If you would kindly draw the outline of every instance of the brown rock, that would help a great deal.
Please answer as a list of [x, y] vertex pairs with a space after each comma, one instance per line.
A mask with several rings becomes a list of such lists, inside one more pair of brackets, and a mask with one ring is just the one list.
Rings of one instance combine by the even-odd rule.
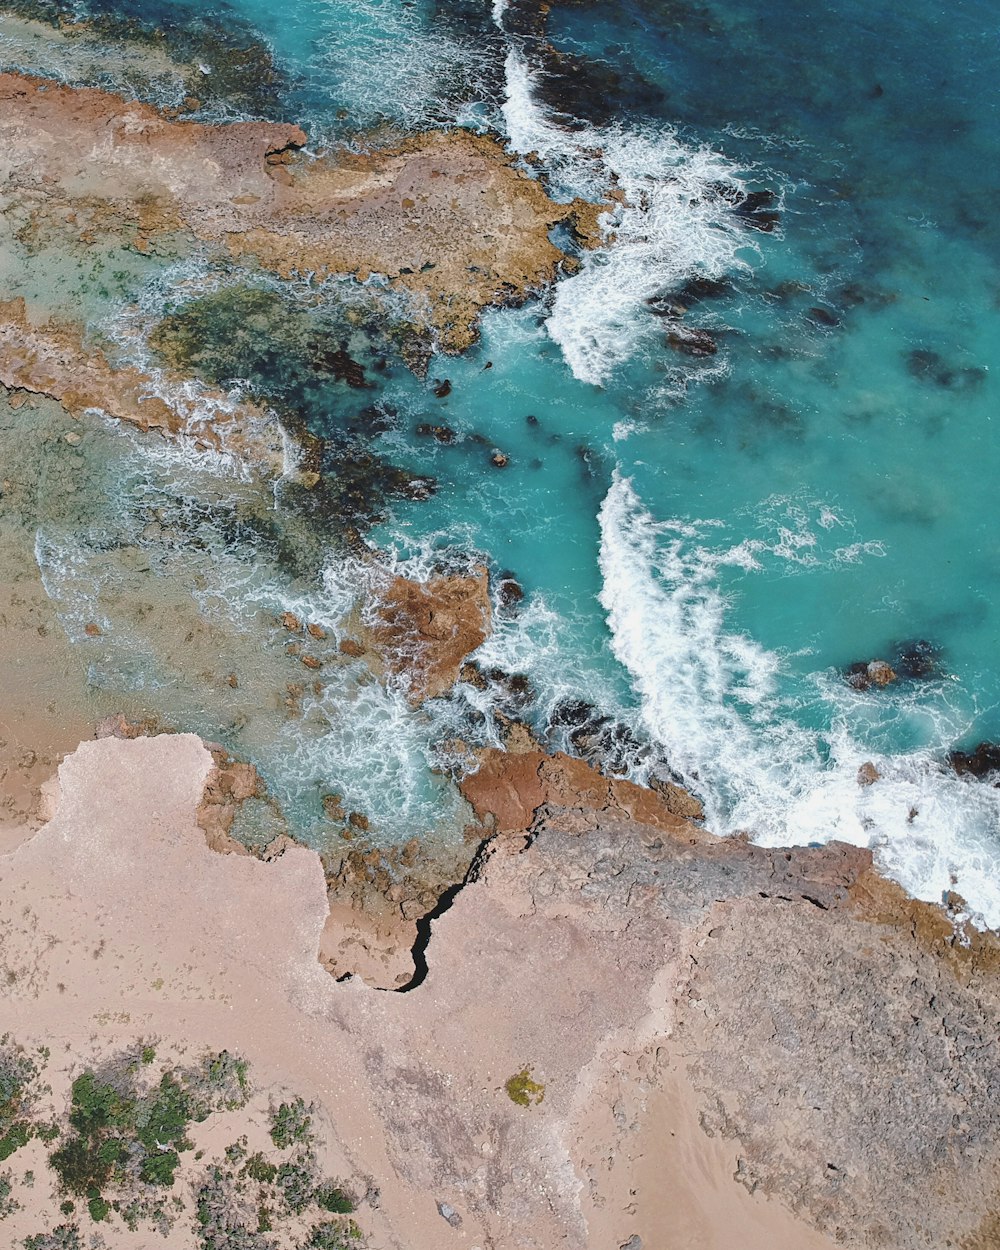
[[339, 651], [343, 654], [353, 658], [359, 658], [365, 655], [365, 648], [363, 644], [355, 640], [348, 638], [344, 638], [339, 645]]
[[[686, 816], [672, 809], [681, 806], [678, 795], [647, 789], [625, 779], [607, 778], [587, 762], [558, 752], [550, 756], [537, 749], [514, 754], [490, 748], [480, 754], [479, 770], [461, 780], [460, 789], [480, 820], [490, 814], [495, 818], [497, 831], [508, 835], [530, 831], [541, 809], [583, 812], [607, 818], [628, 819], [675, 836], [703, 840], [707, 835]], [[701, 812], [700, 804], [690, 796], [689, 812]]]
[[166, 118], [152, 107], [96, 90], [71, 88], [16, 74], [0, 74], [0, 138], [13, 173], [8, 189], [28, 195], [45, 194], [36, 211], [36, 230], [65, 228], [66, 213], [76, 212], [76, 238], [132, 228], [152, 247], [160, 234], [185, 230], [204, 242], [224, 244], [234, 257], [249, 259], [282, 276], [382, 273], [392, 286], [418, 296], [414, 306], [447, 350], [462, 350], [475, 339], [480, 311], [490, 303], [520, 299], [555, 277], [564, 254], [549, 238], [555, 223], [576, 221], [588, 236], [593, 230], [593, 205], [556, 203], [493, 138], [460, 129], [421, 132], [390, 147], [361, 152], [340, 148], [318, 159], [299, 154], [308, 137], [297, 126], [255, 121], [210, 126]]
[[857, 784], [862, 787], [867, 787], [875, 783], [881, 778], [881, 774], [872, 762], [869, 761], [864, 763], [859, 767], [857, 775]]
[[897, 676], [895, 672], [887, 662], [880, 660], [873, 660], [868, 665], [868, 675], [872, 683], [879, 687], [883, 687], [895, 681]]
[[285, 611], [280, 617], [279, 620], [282, 627], [290, 632], [300, 632], [302, 627], [298, 618], [293, 613]]
[[436, 576], [423, 583], [396, 576], [382, 592], [375, 609], [373, 623], [367, 626], [367, 641], [385, 675], [403, 681], [412, 704], [444, 693], [456, 682], [466, 656], [479, 647], [489, 635], [492, 626], [487, 571], [480, 566], [467, 576]]

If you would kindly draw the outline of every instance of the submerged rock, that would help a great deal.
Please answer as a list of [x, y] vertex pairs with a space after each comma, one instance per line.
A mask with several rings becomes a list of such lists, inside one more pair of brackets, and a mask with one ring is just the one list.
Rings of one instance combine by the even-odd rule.
[[895, 644], [894, 665], [900, 677], [915, 680], [931, 679], [942, 675], [942, 649], [928, 640], [918, 639]]
[[678, 326], [671, 329], [667, 335], [667, 343], [676, 350], [686, 355], [698, 358], [713, 356], [718, 352], [718, 344], [712, 333], [704, 328]]

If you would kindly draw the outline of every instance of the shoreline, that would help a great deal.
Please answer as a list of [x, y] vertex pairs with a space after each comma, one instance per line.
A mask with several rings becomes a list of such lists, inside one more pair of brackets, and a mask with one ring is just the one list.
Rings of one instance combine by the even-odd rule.
[[[90, 1056], [154, 1035], [160, 1047], [204, 1045], [242, 1054], [266, 1088], [298, 1089], [323, 1104], [341, 1169], [376, 1178], [379, 1207], [360, 1206], [355, 1218], [375, 1244], [430, 1250], [452, 1239], [438, 1203], [462, 1218], [454, 1244], [530, 1247], [626, 1245], [724, 1250], [737, 1227], [747, 1248], [890, 1245], [915, 1248], [930, 1225], [965, 1246], [988, 1214], [996, 1149], [980, 1136], [974, 1165], [946, 1131], [937, 1142], [887, 1135], [881, 1114], [897, 1097], [898, 1082], [929, 1103], [990, 1078], [989, 1002], [1000, 1003], [995, 936], [955, 962], [946, 938], [916, 943], [902, 923], [912, 906], [891, 882], [873, 890], [870, 855], [845, 847], [775, 852], [611, 819], [582, 830], [552, 807], [529, 842], [498, 835], [478, 874], [431, 925], [427, 978], [416, 990], [394, 994], [329, 976], [317, 957], [329, 909], [319, 857], [292, 844], [269, 863], [210, 851], [194, 817], [213, 761], [192, 734], [88, 742], [62, 764], [59, 803], [51, 822], [6, 858], [0, 897], [9, 992], [6, 1029], [69, 1057], [66, 1077]], [[912, 1011], [918, 1048], [888, 1072], [878, 1031], [821, 1046], [818, 1039], [871, 1007], [866, 981], [856, 982], [850, 962], [862, 946], [896, 1020]], [[761, 1032], [752, 1050], [760, 1081], [742, 1090], [725, 1061], [742, 1061], [739, 1041], [711, 1035], [757, 1018], [775, 990], [811, 1041], [792, 1050]], [[920, 998], [930, 982], [949, 1012], [986, 1032], [942, 1070], [927, 1062], [927, 1041], [945, 1039], [939, 1015]], [[818, 1118], [801, 1141], [794, 1114], [800, 1080], [840, 1086], [843, 1107]], [[725, 933], [757, 945], [756, 961], [729, 978]], [[820, 952], [840, 999], [810, 992], [805, 973]], [[925, 1212], [924, 1194], [961, 1174], [960, 1198]], [[519, 1107], [504, 1086], [522, 1070], [543, 1094]], [[36, 919], [19, 937], [9, 926], [27, 887]], [[836, 1141], [851, 1145], [857, 1160], [840, 1158], [836, 1183], [821, 1156]], [[102, 1230], [109, 1247], [123, 1245], [113, 1224]], [[191, 1245], [180, 1221], [169, 1244]], [[881, 912], [863, 901], [882, 892]]]

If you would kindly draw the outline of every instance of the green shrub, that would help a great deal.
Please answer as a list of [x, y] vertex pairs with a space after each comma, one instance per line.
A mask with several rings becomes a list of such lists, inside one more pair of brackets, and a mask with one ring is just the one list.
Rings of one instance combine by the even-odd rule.
[[89, 1141], [80, 1136], [74, 1136], [50, 1156], [50, 1164], [57, 1174], [64, 1190], [82, 1197], [95, 1190], [99, 1192], [110, 1179], [112, 1168], [111, 1161], [103, 1157], [101, 1150], [95, 1149]]
[[334, 1184], [328, 1184], [317, 1189], [315, 1193], [315, 1201], [322, 1209], [335, 1214], [351, 1214], [355, 1209], [355, 1204], [346, 1192]]
[[78, 1227], [74, 1224], [61, 1224], [47, 1234], [39, 1234], [27, 1238], [24, 1243], [25, 1250], [83, 1250], [83, 1245]]
[[0, 1162], [6, 1161], [16, 1150], [27, 1144], [32, 1136], [32, 1127], [24, 1121], [18, 1121], [11, 1124], [4, 1136], [0, 1138]]
[[111, 1208], [109, 1203], [99, 1196], [89, 1198], [88, 1205], [88, 1209], [90, 1216], [93, 1221], [98, 1223], [103, 1221], [107, 1218]]
[[267, 1161], [262, 1154], [258, 1152], [251, 1156], [243, 1169], [253, 1180], [263, 1183], [269, 1183], [274, 1180], [278, 1170], [276, 1165]]
[[280, 1149], [286, 1149], [296, 1143], [306, 1141], [310, 1135], [311, 1117], [311, 1107], [307, 1107], [303, 1099], [299, 1097], [291, 1103], [282, 1103], [276, 1111], [272, 1110], [272, 1125], [270, 1133], [274, 1145]]

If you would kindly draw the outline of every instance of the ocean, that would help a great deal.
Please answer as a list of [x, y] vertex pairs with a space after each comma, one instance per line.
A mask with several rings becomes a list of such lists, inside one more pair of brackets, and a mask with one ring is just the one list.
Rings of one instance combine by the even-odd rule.
[[[306, 525], [275, 490], [262, 498], [233, 457], [198, 455], [105, 423], [88, 445], [74, 498], [30, 520], [42, 580], [102, 697], [220, 741], [258, 766], [296, 831], [320, 846], [329, 836], [320, 799], [332, 789], [369, 817], [376, 841], [459, 837], [468, 814], [448, 774], [449, 742], [496, 743], [503, 693], [464, 686], [417, 709], [349, 663], [287, 705], [279, 613], [291, 610], [336, 634], [368, 574], [337, 532], [357, 526], [393, 567], [412, 576], [481, 559], [525, 589], [518, 611], [500, 610], [479, 665], [528, 676], [533, 699], [518, 712], [551, 747], [565, 747], [572, 708], [582, 700], [629, 730], [627, 766], [638, 781], [661, 759], [704, 801], [709, 828], [779, 846], [842, 839], [865, 846], [912, 894], [935, 901], [955, 889], [980, 921], [1000, 926], [1000, 789], [949, 768], [948, 752], [1000, 737], [996, 371], [1000, 342], [996, 13], [981, 0], [940, 4], [704, 2], [554, 3], [547, 19], [513, 3], [298, 0], [206, 6], [104, 1], [71, 9], [102, 20], [70, 50], [38, 32], [31, 4], [0, 17], [1, 63], [176, 104], [186, 88], [159, 48], [155, 67], [134, 34], [160, 26], [177, 58], [196, 57], [205, 81], [204, 120], [259, 116], [302, 123], [315, 152], [371, 133], [459, 125], [495, 134], [562, 200], [619, 192], [604, 221], [606, 246], [579, 255], [579, 269], [524, 306], [488, 312], [478, 345], [462, 356], [435, 355], [421, 378], [402, 361], [378, 283], [249, 281], [203, 255], [134, 258], [98, 273], [65, 256], [1, 274], [5, 292], [76, 308], [123, 359], [157, 365], [157, 325], [167, 315], [195, 340], [188, 367], [202, 381], [261, 396], [329, 441], [328, 474], [343, 485], [343, 512]], [[367, 369], [363, 392], [309, 368], [306, 351], [318, 332], [345, 343]], [[214, 668], [242, 671], [235, 697], [162, 624], [167, 613], [210, 633]], [[137, 616], [122, 550], [157, 572], [153, 612]], [[901, 673], [886, 687], [854, 688], [845, 670], [879, 658]], [[437, 483], [429, 497], [409, 498], [386, 465]], [[243, 74], [212, 63], [221, 35], [245, 55]], [[858, 785], [866, 761], [881, 779]]]

